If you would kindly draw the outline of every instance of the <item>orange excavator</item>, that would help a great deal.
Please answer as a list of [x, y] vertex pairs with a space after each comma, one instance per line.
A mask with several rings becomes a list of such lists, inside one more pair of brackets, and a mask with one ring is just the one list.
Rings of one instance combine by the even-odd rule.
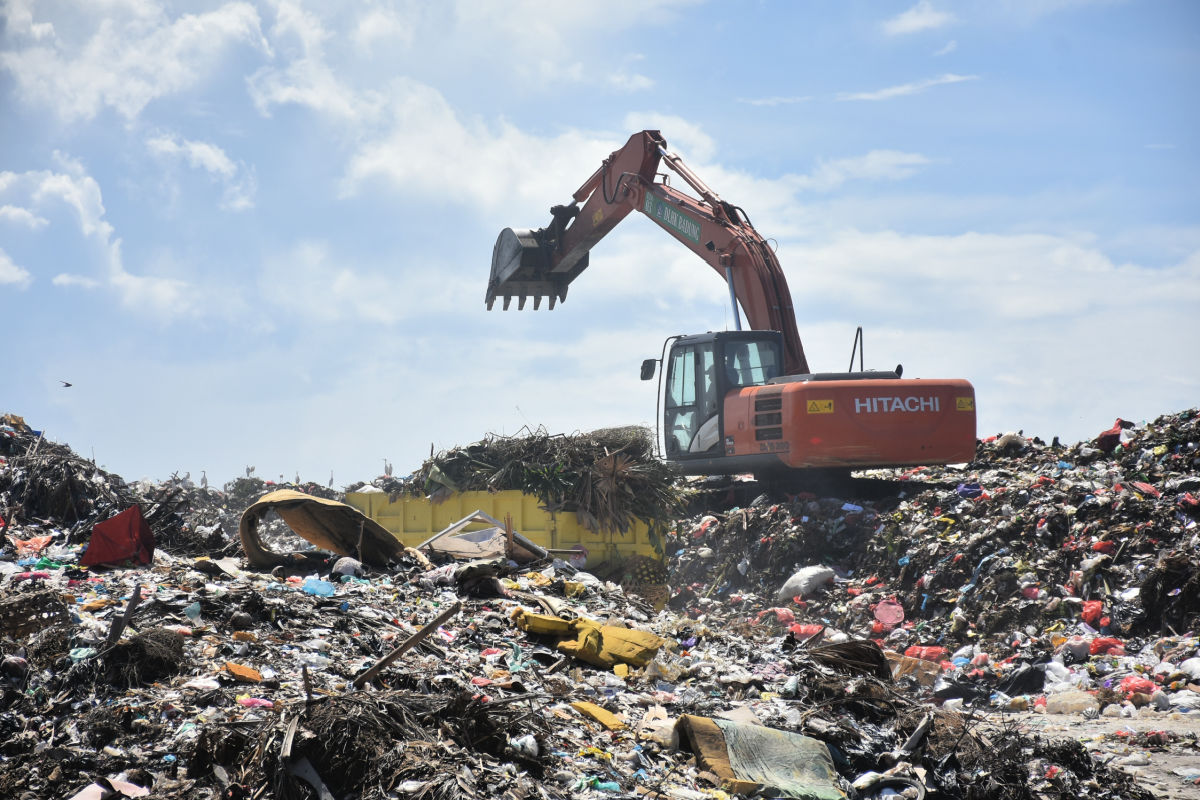
[[[569, 284], [588, 266], [590, 250], [633, 210], [640, 211], [704, 260], [728, 283], [736, 330], [667, 338], [661, 358], [643, 361], [641, 379], [653, 379], [658, 363], [666, 364], [658, 392], [664, 454], [686, 474], [783, 473], [794, 470], [844, 470], [969, 462], [976, 448], [975, 395], [970, 383], [961, 379], [902, 379], [899, 365], [893, 372], [862, 369], [861, 328], [856, 336], [850, 364], [859, 353], [858, 371], [826, 373], [810, 371], [797, 328], [790, 291], [776, 256], [740, 208], [721, 199], [672, 152], [658, 130], [635, 133], [622, 148], [612, 153], [573, 195], [570, 205], [552, 207], [549, 226], [535, 230], [505, 228], [495, 244], [486, 301], [489, 310], [499, 298], [506, 310], [515, 298], [521, 310], [532, 297], [534, 310], [546, 299], [550, 309], [565, 299]], [[662, 164], [679, 176], [696, 197], [671, 186]], [[749, 330], [742, 330], [739, 304], [745, 313]]]

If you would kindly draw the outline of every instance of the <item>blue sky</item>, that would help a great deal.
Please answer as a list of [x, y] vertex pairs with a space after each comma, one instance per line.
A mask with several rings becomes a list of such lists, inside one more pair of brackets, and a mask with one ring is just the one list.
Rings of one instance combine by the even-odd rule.
[[1197, 405], [1200, 398], [1200, 119], [1200, 6], [1190, 2], [693, 2], [689, 0], [614, 0], [601, 4], [551, 2], [165, 3], [125, 0], [83, 4], [9, 0], [0, 11], [0, 311], [5, 353], [0, 409], [24, 415], [30, 423], [130, 479], [190, 471], [223, 482], [255, 464], [258, 475], [348, 483], [378, 474], [386, 457], [403, 472], [437, 449], [538, 425], [562, 432], [653, 421], [654, 387], [636, 380], [640, 359], [658, 354], [665, 336], [730, 327], [724, 284], [699, 259], [636, 214], [593, 251], [591, 265], [554, 313], [484, 311], [491, 247], [501, 227], [536, 227], [633, 131], [655, 127], [720, 196], [746, 209], [760, 232], [777, 244], [813, 368], [844, 369], [856, 325], [865, 326], [868, 367], [904, 366], [908, 377], [967, 377], [977, 388], [980, 435], [1013, 430], [1075, 442], [1108, 427], [1116, 416], [1139, 421]]

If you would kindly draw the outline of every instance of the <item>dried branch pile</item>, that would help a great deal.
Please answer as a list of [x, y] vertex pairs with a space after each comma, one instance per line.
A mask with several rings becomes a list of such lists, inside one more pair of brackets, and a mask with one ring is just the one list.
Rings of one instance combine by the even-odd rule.
[[638, 518], [653, 528], [665, 528], [681, 506], [676, 470], [655, 456], [652, 433], [646, 428], [631, 426], [569, 435], [547, 433], [544, 428], [511, 437], [492, 435], [477, 443], [441, 452], [426, 461], [410, 479], [385, 488], [391, 491], [425, 491], [518, 490], [535, 495], [549, 511], [574, 511], [590, 530], [625, 533]]
[[[488, 703], [465, 691], [440, 696], [402, 690], [322, 698], [290, 725], [272, 718], [262, 722], [254, 738], [245, 737], [235, 749], [210, 738], [200, 740], [195, 763], [222, 767], [248, 785], [272, 784], [276, 797], [304, 797], [303, 773], [295, 768], [304, 759], [334, 795], [373, 798], [394, 796], [402, 788], [407, 797], [474, 799], [497, 796], [530, 796], [543, 773], [543, 762], [509, 746], [507, 730], [534, 726], [544, 732], [544, 725], [526, 704]], [[472, 766], [467, 770], [447, 771], [447, 762]]]

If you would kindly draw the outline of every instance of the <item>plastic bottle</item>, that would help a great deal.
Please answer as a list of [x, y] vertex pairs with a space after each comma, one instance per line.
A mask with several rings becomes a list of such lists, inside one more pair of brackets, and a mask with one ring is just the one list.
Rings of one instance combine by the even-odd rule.
[[307, 665], [314, 668], [323, 669], [327, 668], [332, 664], [332, 660], [328, 657], [315, 652], [300, 652], [297, 656], [298, 660]]

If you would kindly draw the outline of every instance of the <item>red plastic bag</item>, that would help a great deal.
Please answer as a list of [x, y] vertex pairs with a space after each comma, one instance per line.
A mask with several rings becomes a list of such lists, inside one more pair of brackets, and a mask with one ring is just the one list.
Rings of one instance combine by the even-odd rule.
[[1103, 601], [1095, 600], [1084, 601], [1082, 615], [1083, 621], [1094, 627], [1101, 616], [1103, 612]]
[[770, 608], [760, 612], [756, 617], [755, 624], [759, 623], [767, 616], [774, 613], [778, 622], [784, 625], [790, 625], [795, 622], [794, 612], [786, 608], [774, 607], [776, 608]]
[[1120, 436], [1123, 425], [1123, 420], [1118, 417], [1113, 426], [1109, 429], [1099, 434], [1096, 439], [1096, 446], [1102, 451], [1106, 453], [1114, 449], [1120, 441]]
[[938, 663], [945, 659], [948, 654], [948, 650], [944, 647], [936, 646], [911, 646], [905, 650], [904, 656], [920, 659]]
[[1098, 637], [1090, 643], [1089, 649], [1090, 655], [1125, 655], [1125, 649], [1123, 643], [1118, 639], [1110, 637]]
[[798, 623], [790, 626], [789, 630], [798, 638], [808, 638], [819, 634], [824, 630], [824, 626], [819, 624], [802, 624]]
[[1153, 681], [1138, 675], [1129, 675], [1122, 679], [1119, 686], [1121, 691], [1127, 694], [1134, 693], [1141, 693], [1149, 695], [1154, 693], [1158, 690], [1158, 686]]

